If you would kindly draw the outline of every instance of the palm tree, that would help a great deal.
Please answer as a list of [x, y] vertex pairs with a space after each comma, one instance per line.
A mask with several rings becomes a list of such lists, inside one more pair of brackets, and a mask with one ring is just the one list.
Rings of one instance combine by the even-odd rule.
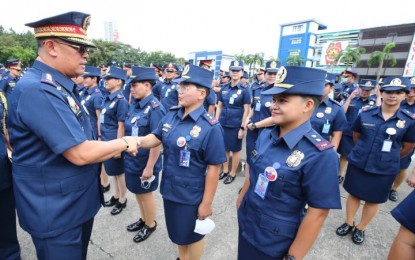
[[253, 75], [252, 74], [252, 72], [255, 68], [258, 63], [259, 66], [263, 66], [264, 62], [263, 54], [259, 53], [254, 53], [256, 54], [248, 54], [246, 57], [245, 61], [248, 66], [249, 64], [249, 76]]
[[345, 50], [344, 50], [336, 57], [335, 61], [338, 65], [341, 61], [342, 62], [347, 65], [346, 66], [346, 70], [347, 69], [354, 67], [351, 65], [360, 63], [361, 58], [361, 54], [365, 53], [367, 49], [360, 47], [347, 46]]
[[292, 55], [288, 56], [286, 60], [285, 61], [286, 64], [290, 66], [301, 66], [305, 64], [305, 59], [304, 57], [299, 55], [300, 54], [295, 54], [297, 55]]
[[376, 72], [376, 76], [377, 76], [376, 80], [379, 81], [383, 67], [385, 61], [388, 61], [391, 67], [395, 66], [397, 63], [397, 61], [395, 57], [391, 52], [392, 49], [396, 46], [396, 42], [389, 42], [391, 43], [387, 43], [383, 49], [383, 51], [376, 51], [372, 53], [371, 54], [367, 62], [368, 66], [370, 67], [373, 65], [378, 65], [378, 68]]

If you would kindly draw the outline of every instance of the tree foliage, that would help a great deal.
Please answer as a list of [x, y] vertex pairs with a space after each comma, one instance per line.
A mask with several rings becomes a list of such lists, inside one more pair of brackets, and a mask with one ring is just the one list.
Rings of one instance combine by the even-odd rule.
[[300, 54], [295, 54], [297, 55], [289, 55], [285, 61], [286, 64], [290, 66], [301, 66], [305, 65], [305, 59], [304, 57], [299, 55]]
[[387, 63], [392, 67], [396, 65], [397, 63], [396, 57], [391, 53], [391, 50], [396, 46], [396, 42], [391, 42], [386, 44], [382, 51], [376, 51], [372, 53], [371, 54], [367, 62], [368, 66], [370, 67], [378, 65], [378, 67], [376, 73], [377, 77], [376, 80], [379, 81], [384, 64]]
[[342, 62], [346, 65], [346, 69], [352, 68], [353, 66], [354, 65], [359, 63], [361, 59], [361, 55], [365, 53], [366, 49], [362, 47], [347, 46], [336, 58], [335, 61], [338, 64]]

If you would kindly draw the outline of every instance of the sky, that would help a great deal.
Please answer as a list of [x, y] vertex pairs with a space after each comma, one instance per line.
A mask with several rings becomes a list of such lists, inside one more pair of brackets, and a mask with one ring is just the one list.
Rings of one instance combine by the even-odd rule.
[[19, 33], [32, 29], [23, 24], [70, 11], [77, 11], [91, 14], [91, 24], [88, 30], [88, 38], [99, 39], [104, 39], [104, 21], [117, 21], [120, 41], [147, 52], [159, 50], [172, 53], [178, 57], [188, 58], [189, 52], [222, 50], [227, 55], [259, 53], [264, 53], [266, 58], [277, 57], [278, 44], [281, 24], [313, 19], [327, 26], [327, 30], [321, 32], [339, 31], [409, 23], [415, 23], [414, 6], [408, 0], [395, 0], [387, 3], [386, 7], [380, 6], [381, 1], [358, 0], [337, 1], [319, 0], [292, 0], [288, 1], [272, 0], [256, 0], [252, 1], [240, 0], [154, 0], [150, 1], [136, 0], [120, 0], [116, 1], [100, 0], [20, 0], [13, 4], [13, 8], [2, 10], [5, 6], [0, 7], [0, 24], [6, 29], [12, 28]]

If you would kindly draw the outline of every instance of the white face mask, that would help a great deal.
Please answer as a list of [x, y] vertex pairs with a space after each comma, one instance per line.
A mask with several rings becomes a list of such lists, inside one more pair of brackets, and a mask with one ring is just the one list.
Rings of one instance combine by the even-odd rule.
[[333, 100], [334, 100], [334, 91], [330, 91], [328, 95], [328, 99], [329, 98]]

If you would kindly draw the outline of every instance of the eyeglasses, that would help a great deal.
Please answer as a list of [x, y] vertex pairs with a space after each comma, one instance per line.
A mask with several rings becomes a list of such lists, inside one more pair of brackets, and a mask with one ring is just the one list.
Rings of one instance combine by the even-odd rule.
[[64, 45], [69, 46], [77, 50], [80, 54], [81, 55], [85, 55], [83, 54], [88, 53], [90, 52], [90, 48], [86, 46], [81, 45], [81, 46], [71, 44], [58, 41], [53, 41], [53, 42]]
[[[190, 90], [192, 85], [180, 85], [177, 90], [179, 91], [177, 92], [184, 93], [185, 93], [189, 91]], [[201, 88], [195, 87], [196, 90], [203, 90], [203, 88]]]

